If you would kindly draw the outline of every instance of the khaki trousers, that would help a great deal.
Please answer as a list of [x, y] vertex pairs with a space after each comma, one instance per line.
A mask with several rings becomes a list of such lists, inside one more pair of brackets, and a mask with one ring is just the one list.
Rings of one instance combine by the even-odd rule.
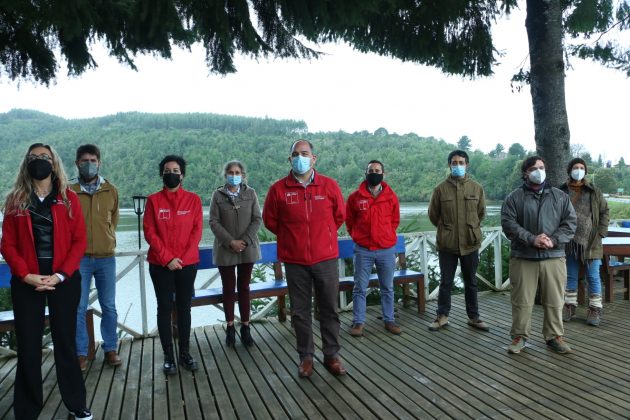
[[537, 261], [511, 257], [510, 261], [509, 272], [512, 289], [511, 293], [512, 313], [511, 337], [521, 336], [527, 339], [531, 333], [531, 316], [538, 284], [540, 281], [542, 303], [544, 311], [542, 335], [546, 341], [558, 336], [564, 336], [562, 317], [562, 311], [564, 303], [564, 288], [566, 280], [566, 263], [565, 258], [553, 258]]

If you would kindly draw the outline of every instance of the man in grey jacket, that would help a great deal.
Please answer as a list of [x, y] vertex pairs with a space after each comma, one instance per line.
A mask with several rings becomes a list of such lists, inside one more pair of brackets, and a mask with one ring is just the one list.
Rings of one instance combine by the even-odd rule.
[[573, 238], [576, 228], [576, 215], [568, 195], [545, 182], [545, 162], [540, 156], [533, 156], [524, 160], [521, 167], [524, 184], [509, 194], [503, 204], [501, 212], [501, 222], [504, 233], [511, 242], [511, 255], [509, 273], [511, 283], [512, 323], [511, 334], [513, 341], [508, 347], [508, 353], [517, 354], [524, 348], [531, 331], [531, 315], [538, 283], [540, 283], [542, 301], [544, 312], [542, 333], [547, 344], [552, 350], [562, 354], [571, 352], [571, 348], [563, 339], [564, 332], [562, 320], [563, 296], [566, 278], [565, 245]]

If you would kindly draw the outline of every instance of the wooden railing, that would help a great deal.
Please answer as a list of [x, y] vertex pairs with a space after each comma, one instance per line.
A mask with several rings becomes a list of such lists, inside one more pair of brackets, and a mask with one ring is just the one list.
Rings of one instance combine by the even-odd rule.
[[[147, 305], [147, 290], [146, 281], [147, 275], [146, 250], [116, 252], [118, 270], [115, 281], [119, 282], [136, 269], [139, 292], [141, 324], [140, 330], [126, 323], [123, 316], [119, 316], [118, 329], [136, 338], [156, 335], [156, 325], [149, 325]], [[436, 299], [438, 291], [437, 287], [430, 291], [428, 276], [430, 267], [437, 267], [437, 254], [435, 250], [435, 231], [404, 233], [406, 241], [406, 253], [408, 260], [412, 255], [420, 266], [415, 268], [424, 273], [426, 278], [424, 291], [426, 299]], [[509, 285], [509, 280], [502, 278], [502, 269], [501, 246], [507, 240], [501, 231], [501, 227], [483, 228], [484, 238], [480, 252], [489, 247], [493, 247], [495, 264], [494, 271], [494, 279], [487, 279], [478, 274], [478, 279], [496, 291], [505, 290]], [[196, 283], [196, 289], [204, 289], [221, 286], [220, 277], [217, 269], [199, 270], [198, 276], [205, 276], [203, 280]], [[254, 321], [266, 317], [274, 308], [277, 297], [269, 299], [260, 310], [256, 311], [250, 318]], [[89, 300], [90, 306], [98, 300], [97, 292], [94, 288], [90, 293]], [[132, 256], [133, 259], [120, 268], [121, 258], [127, 258]], [[269, 266], [263, 266], [264, 270], [273, 276], [273, 268]], [[102, 317], [100, 309], [94, 308], [94, 315]], [[5, 283], [8, 287], [8, 279], [0, 279], [0, 283]], [[339, 271], [343, 273], [344, 268], [342, 263]], [[216, 307], [222, 310], [222, 305], [218, 304]], [[123, 289], [117, 287], [117, 292]]]

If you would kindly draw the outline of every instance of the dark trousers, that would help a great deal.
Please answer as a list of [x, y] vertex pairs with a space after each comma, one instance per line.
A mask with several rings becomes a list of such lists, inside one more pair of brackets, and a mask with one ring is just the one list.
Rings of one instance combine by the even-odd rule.
[[76, 358], [76, 314], [80, 297], [81, 285], [80, 273], [76, 271], [72, 276], [56, 286], [54, 291], [38, 292], [30, 285], [15, 277], [11, 279], [11, 290], [18, 350], [18, 358], [14, 389], [14, 413], [16, 419], [36, 419], [43, 407], [42, 375], [41, 371], [42, 355], [42, 338], [44, 327], [46, 302], [48, 302], [50, 328], [53, 340], [55, 365], [59, 390], [65, 406], [72, 412], [86, 408], [86, 392], [81, 371]]
[[451, 306], [451, 292], [458, 262], [460, 263], [462, 275], [464, 281], [466, 310], [467, 314], [470, 319], [475, 319], [479, 318], [477, 295], [477, 286], [476, 273], [479, 260], [478, 251], [462, 256], [442, 251], [439, 251], [439, 262], [441, 277], [439, 289], [437, 314], [449, 316]]
[[[249, 322], [250, 316], [250, 311], [249, 286], [254, 263], [244, 263], [242, 264], [227, 266], [218, 266], [221, 277], [223, 289], [223, 304], [226, 320], [228, 322], [234, 322], [234, 309], [236, 297], [235, 288], [238, 287], [238, 300], [240, 317], [242, 322]], [[235, 270], [237, 273], [235, 276]]]
[[337, 312], [338, 306], [337, 302], [339, 285], [338, 263], [336, 259], [332, 259], [309, 266], [285, 263], [285, 269], [292, 310], [292, 323], [296, 333], [297, 343], [297, 350], [301, 359], [313, 357], [314, 351], [311, 310], [312, 292], [314, 287], [319, 309], [320, 330], [322, 338], [322, 348], [325, 359], [337, 356], [340, 349], [339, 339], [340, 320]]
[[189, 346], [191, 322], [191, 301], [194, 289], [194, 283], [197, 271], [197, 264], [186, 266], [180, 270], [171, 271], [167, 268], [158, 265], [150, 264], [149, 271], [154, 287], [157, 303], [157, 320], [158, 330], [163, 352], [173, 354], [173, 338], [171, 322], [171, 316], [174, 298], [177, 311], [177, 320], [179, 347], [181, 351], [189, 351]]

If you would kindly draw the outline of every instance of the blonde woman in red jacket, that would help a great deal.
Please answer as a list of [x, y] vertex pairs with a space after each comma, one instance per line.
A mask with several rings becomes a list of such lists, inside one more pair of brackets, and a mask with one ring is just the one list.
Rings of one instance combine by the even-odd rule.
[[16, 419], [37, 419], [43, 407], [41, 364], [45, 309], [48, 305], [58, 384], [62, 399], [70, 413], [78, 419], [93, 419], [86, 407], [86, 392], [79, 366], [76, 359], [75, 337], [76, 333], [76, 313], [80, 297], [81, 281], [79, 270], [80, 261], [86, 249], [86, 231], [82, 212], [78, 198], [67, 186], [67, 179], [60, 159], [52, 147], [39, 143], [30, 146], [21, 164], [16, 181], [3, 206], [4, 217], [0, 250], [11, 270], [11, 292], [18, 347], [18, 360], [15, 379], [13, 408]]
[[199, 257], [198, 245], [201, 239], [203, 222], [201, 199], [197, 194], [184, 190], [182, 184], [186, 171], [186, 162], [181, 156], [168, 155], [159, 163], [159, 171], [164, 183], [164, 189], [148, 197], [144, 221], [144, 236], [149, 245], [148, 257], [149, 270], [155, 290], [158, 308], [157, 313], [158, 330], [164, 354], [163, 370], [167, 374], [175, 374], [177, 370], [174, 354], [171, 321], [171, 315], [174, 294], [177, 313], [179, 352], [179, 361], [181, 366], [188, 370], [197, 370], [197, 363], [191, 355], [189, 343], [191, 320], [190, 308]]

